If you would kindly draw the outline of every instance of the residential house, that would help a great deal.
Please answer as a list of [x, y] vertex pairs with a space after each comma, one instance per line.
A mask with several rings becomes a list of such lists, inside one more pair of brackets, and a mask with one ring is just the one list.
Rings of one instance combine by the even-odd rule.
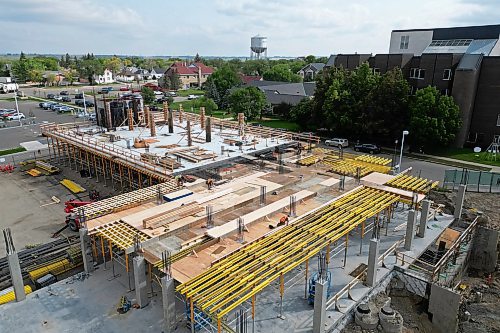
[[106, 84], [113, 83], [114, 81], [113, 75], [112, 71], [106, 68], [103, 72], [102, 74], [95, 74], [93, 78], [96, 83], [99, 84]]
[[247, 75], [240, 73], [239, 75], [242, 83], [244, 84], [248, 84], [253, 81], [261, 81], [263, 80], [262, 76], [256, 75]]
[[139, 68], [134, 72], [135, 76], [135, 80], [140, 80], [138, 81], [146, 80], [150, 79], [150, 73], [148, 70]]
[[[181, 82], [181, 89], [188, 89], [192, 87], [201, 87], [205, 83], [209, 76], [213, 74], [214, 70], [211, 66], [207, 66], [200, 62], [193, 63], [179, 62], [174, 62], [166, 71], [164, 77], [167, 76], [171, 78], [175, 73], [177, 73]], [[158, 81], [162, 87], [164, 84], [163, 80]]]
[[62, 72], [58, 71], [44, 71], [44, 74], [43, 72], [42, 76], [45, 81], [50, 75], [54, 75], [54, 82], [51, 84], [56, 85], [60, 85], [61, 83], [65, 78], [64, 74]]
[[135, 71], [137, 71], [137, 68], [125, 67], [116, 75], [116, 79], [117, 81], [126, 82], [133, 82], [135, 79]]
[[311, 63], [306, 65], [296, 73], [302, 77], [304, 81], [313, 81], [318, 73], [322, 70], [325, 65], [326, 64], [320, 63]]
[[152, 68], [149, 73], [150, 79], [154, 80], [158, 80], [164, 75], [167, 70], [168, 69], [160, 68]]

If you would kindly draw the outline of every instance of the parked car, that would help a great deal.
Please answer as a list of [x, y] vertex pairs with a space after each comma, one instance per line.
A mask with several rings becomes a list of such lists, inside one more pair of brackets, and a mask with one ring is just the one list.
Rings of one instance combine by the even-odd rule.
[[163, 95], [163, 92], [162, 91], [156, 90], [155, 92], [154, 90], [154, 95], [158, 95], [159, 96]]
[[71, 98], [68, 96], [63, 96], [62, 99], [63, 102], [71, 102]]
[[68, 91], [61, 91], [59, 94], [59, 95], [64, 96], [65, 96], [69, 95]]
[[45, 102], [44, 106], [42, 107], [46, 110], [52, 109], [51, 108], [52, 105], [56, 105], [59, 103], [53, 102]]
[[59, 110], [65, 107], [64, 105], [56, 104], [58, 105], [54, 105], [51, 109], [54, 111], [59, 113]]
[[199, 97], [200, 96], [191, 94], [189, 95], [188, 96], [188, 100], [191, 100], [199, 98]]
[[61, 113], [70, 112], [74, 110], [74, 109], [68, 106], [63, 106], [59, 107], [56, 111], [58, 112], [56, 113]]
[[79, 112], [74, 116], [77, 118], [85, 118], [90, 116], [91, 115], [87, 112]]
[[86, 107], [94, 107], [94, 103], [91, 101], [86, 100], [85, 102], [82, 102], [82, 106], [85, 104]]
[[16, 114], [12, 114], [6, 117], [5, 119], [8, 120], [17, 120], [24, 119], [26, 118], [24, 114], [22, 113], [17, 114], [16, 112]]
[[57, 95], [50, 93], [46, 95], [46, 98], [49, 99], [55, 99], [53, 98]]
[[75, 94], [75, 100], [83, 99], [83, 93], [77, 93], [79, 94]]
[[88, 120], [91, 121], [96, 121], [96, 114], [94, 113], [90, 114], [89, 115]]
[[119, 90], [122, 91], [128, 91], [131, 90], [127, 87], [120, 87]]
[[354, 150], [360, 152], [364, 152], [372, 154], [381, 152], [381, 148], [378, 145], [374, 144], [358, 144], [354, 146]]
[[113, 87], [103, 87], [102, 89], [101, 87], [101, 92], [103, 93], [107, 93], [114, 90]]
[[16, 110], [14, 109], [1, 109], [0, 112], [0, 116], [5, 117], [3, 116], [8, 116], [8, 115], [16, 113]]
[[165, 94], [170, 96], [175, 97], [177, 96], [177, 93], [174, 91], [168, 91], [170, 92], [166, 92]]
[[53, 99], [57, 101], [62, 101], [62, 96], [56, 95], [56, 97], [55, 95]]
[[17, 94], [17, 96], [22, 98], [26, 97], [26, 95], [24, 91], [18, 90], [16, 94]]
[[40, 102], [39, 105], [40, 108], [45, 108], [49, 102]]
[[339, 138], [332, 138], [334, 139], [327, 140], [325, 141], [325, 145], [330, 146], [340, 147], [345, 148], [349, 146], [348, 141], [347, 139]]

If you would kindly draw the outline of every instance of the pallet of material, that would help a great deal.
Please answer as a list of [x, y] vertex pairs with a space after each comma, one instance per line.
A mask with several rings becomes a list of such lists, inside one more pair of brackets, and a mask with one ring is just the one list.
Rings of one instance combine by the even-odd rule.
[[175, 144], [170, 144], [166, 145], [156, 145], [155, 148], [159, 148], [170, 149], [181, 147], [179, 145]]
[[54, 174], [59, 172], [60, 170], [60, 169], [48, 163], [41, 161], [36, 161], [35, 164], [36, 167], [45, 171], [49, 173], [50, 174]]
[[191, 203], [180, 207], [176, 209], [161, 213], [145, 219], [143, 221], [143, 228], [148, 229], [154, 229], [158, 228], [175, 221], [179, 220], [188, 216], [196, 214], [204, 210], [204, 208], [197, 204]]
[[39, 170], [35, 169], [31, 169], [25, 172], [28, 173], [26, 174], [33, 176], [33, 177], [37, 177], [41, 175], [42, 174]]
[[84, 192], [87, 190], [78, 184], [68, 179], [62, 179], [64, 180], [60, 181], [60, 184], [64, 186], [68, 189], [73, 193], [75, 194]]
[[189, 155], [186, 154], [182, 152], [174, 152], [173, 155], [180, 157], [194, 163], [196, 163], [200, 162], [200, 159], [196, 157]]
[[171, 168], [176, 169], [181, 167], [182, 165], [182, 164], [171, 158], [167, 157], [163, 157], [158, 160], [159, 165], [160, 165], [167, 168]]

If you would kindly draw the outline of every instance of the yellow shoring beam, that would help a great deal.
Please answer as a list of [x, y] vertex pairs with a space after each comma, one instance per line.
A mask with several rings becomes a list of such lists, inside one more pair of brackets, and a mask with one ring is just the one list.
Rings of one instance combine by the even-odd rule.
[[[213, 265], [210, 269], [180, 286], [176, 289], [188, 297], [195, 295], [200, 308], [213, 314], [225, 306], [234, 298], [244, 297], [235, 302], [240, 304], [251, 295], [243, 293], [250, 288], [253, 295], [273, 281], [275, 276], [287, 272], [314, 255], [329, 242], [339, 239], [367, 218], [376, 214], [398, 200], [397, 196], [373, 189], [363, 188], [348, 195], [291, 225], [285, 227], [278, 232], [245, 247]], [[360, 203], [368, 209], [358, 216], [353, 216], [353, 212], [348, 210], [356, 208]], [[235, 303], [219, 312], [218, 319], [233, 309]], [[233, 292], [233, 296], [213, 298], [212, 293], [222, 294], [227, 296]], [[241, 283], [241, 276], [257, 277], [251, 281], [245, 278], [245, 283]], [[308, 225], [313, 221], [315, 225]]]

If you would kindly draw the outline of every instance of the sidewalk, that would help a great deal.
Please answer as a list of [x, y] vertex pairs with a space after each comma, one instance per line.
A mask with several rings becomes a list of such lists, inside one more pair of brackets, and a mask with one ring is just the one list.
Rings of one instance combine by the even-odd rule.
[[483, 171], [489, 171], [493, 172], [500, 173], [500, 167], [474, 162], [466, 161], [445, 157], [425, 154], [413, 153], [404, 153], [404, 156], [418, 160], [429, 161], [436, 163], [453, 166], [454, 167], [471, 169]]

